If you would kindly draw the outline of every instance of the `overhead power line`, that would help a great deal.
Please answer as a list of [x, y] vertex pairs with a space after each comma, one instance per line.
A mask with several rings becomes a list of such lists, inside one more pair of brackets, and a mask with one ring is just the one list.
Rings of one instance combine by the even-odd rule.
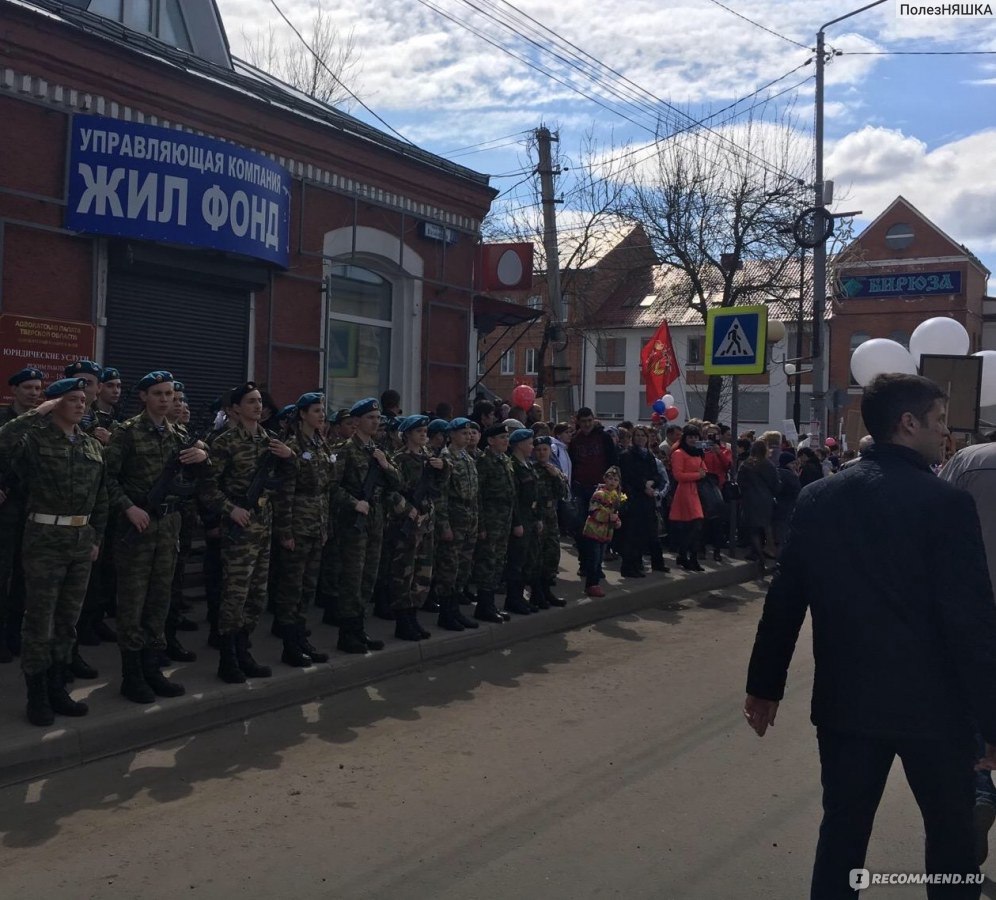
[[881, 51], [838, 51], [836, 55], [847, 56], [868, 56], [872, 55], [889, 56], [962, 56], [985, 55], [996, 55], [996, 50], [958, 51], [937, 51], [915, 50], [910, 51], [896, 50], [885, 50]]
[[747, 22], [765, 32], [803, 49], [811, 50], [812, 48], [772, 29], [746, 16], [724, 4], [718, 0], [709, 0], [715, 5], [725, 10], [740, 19]]

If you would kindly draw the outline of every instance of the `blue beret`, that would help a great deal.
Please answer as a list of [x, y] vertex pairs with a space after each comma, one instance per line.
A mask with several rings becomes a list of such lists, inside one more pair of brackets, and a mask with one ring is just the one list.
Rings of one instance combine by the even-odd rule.
[[172, 374], [164, 370], [149, 372], [136, 383], [136, 390], [147, 390], [156, 385], [174, 381]]
[[358, 417], [374, 411], [380, 412], [381, 408], [379, 401], [373, 397], [368, 397], [353, 404], [349, 411], [350, 416]]
[[53, 399], [61, 397], [70, 392], [78, 390], [85, 390], [86, 386], [85, 380], [78, 378], [65, 378], [56, 381], [47, 386], [44, 391], [44, 395], [49, 399]]
[[457, 417], [450, 422], [447, 429], [449, 431], [455, 431], [470, 427], [474, 427], [476, 423], [465, 417]]
[[535, 438], [533, 442], [534, 446], [538, 446], [543, 445], [552, 447], [552, 438], [549, 436], [541, 436]]
[[517, 444], [523, 441], [533, 439], [534, 435], [531, 429], [521, 428], [512, 432], [509, 439], [510, 444]]
[[418, 428], [427, 426], [429, 422], [428, 416], [415, 414], [401, 418], [398, 423], [398, 430], [402, 433]]
[[259, 390], [257, 386], [254, 382], [247, 382], [232, 389], [229, 396], [229, 401], [232, 405], [236, 405], [240, 404], [244, 397], [253, 391]]
[[64, 374], [67, 378], [84, 374], [92, 375], [99, 379], [102, 374], [102, 368], [94, 362], [87, 359], [75, 361], [64, 368]]
[[295, 407], [303, 410], [312, 405], [318, 403], [323, 403], [324, 399], [323, 394], [319, 392], [306, 392], [297, 399]]
[[174, 380], [173, 385], [175, 391], [179, 393], [184, 393], [186, 389], [184, 383], [178, 380]]
[[27, 381], [36, 380], [44, 380], [44, 374], [41, 370], [31, 367], [23, 369], [9, 377], [8, 382], [8, 386], [17, 386]]
[[278, 421], [282, 421], [292, 414], [295, 413], [299, 406], [294, 404], [289, 404], [282, 407], [276, 414]]
[[431, 420], [428, 424], [428, 434], [432, 436], [440, 433], [444, 433], [449, 430], [449, 421], [440, 418]]
[[121, 376], [120, 372], [117, 368], [109, 367], [105, 367], [102, 371], [99, 379], [102, 384], [113, 380], [121, 380]]

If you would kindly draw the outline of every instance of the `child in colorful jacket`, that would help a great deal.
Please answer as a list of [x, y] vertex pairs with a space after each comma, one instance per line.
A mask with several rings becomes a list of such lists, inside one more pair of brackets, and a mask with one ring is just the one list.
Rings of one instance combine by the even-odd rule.
[[589, 505], [589, 513], [583, 529], [580, 545], [581, 561], [586, 580], [586, 593], [592, 597], [605, 597], [604, 591], [598, 584], [603, 577], [602, 562], [606, 546], [611, 542], [615, 529], [621, 525], [619, 510], [626, 499], [620, 488], [621, 477], [618, 467], [612, 466], [604, 473], [602, 481], [595, 490]]

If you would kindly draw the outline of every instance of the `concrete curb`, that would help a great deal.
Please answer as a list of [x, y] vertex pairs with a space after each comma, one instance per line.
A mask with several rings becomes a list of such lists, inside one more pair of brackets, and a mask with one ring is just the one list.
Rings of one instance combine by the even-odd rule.
[[[675, 573], [665, 579], [649, 577], [644, 581], [610, 579], [606, 598], [595, 600], [585, 597], [561, 607], [498, 625], [481, 623], [481, 628], [454, 633], [433, 629], [433, 638], [414, 644], [390, 641], [384, 651], [357, 657], [333, 653], [331, 662], [302, 670], [276, 666], [273, 678], [252, 680], [244, 685], [222, 685], [213, 675], [213, 664], [180, 672], [188, 693], [182, 697], [144, 707], [117, 700], [117, 678], [91, 688], [85, 695], [101, 713], [76, 720], [57, 717], [56, 726], [44, 732], [24, 724], [19, 693], [17, 712], [0, 717], [0, 786], [8, 786], [165, 741], [377, 682], [395, 675], [493, 651], [532, 638], [565, 631], [646, 608], [676, 602], [695, 594], [729, 587], [752, 579], [757, 571], [752, 563], [727, 560], [723, 565], [695, 574]], [[267, 662], [270, 658], [261, 652], [256, 655]], [[268, 642], [259, 634], [261, 648]]]

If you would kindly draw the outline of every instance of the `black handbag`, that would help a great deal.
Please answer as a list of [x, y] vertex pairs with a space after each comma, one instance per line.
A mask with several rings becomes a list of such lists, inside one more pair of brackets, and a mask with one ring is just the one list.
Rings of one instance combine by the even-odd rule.
[[722, 496], [724, 501], [729, 502], [739, 501], [742, 496], [742, 491], [738, 483], [733, 480], [727, 480], [722, 487]]
[[709, 474], [697, 483], [699, 497], [705, 519], [721, 518], [726, 513], [726, 505], [715, 475]]

